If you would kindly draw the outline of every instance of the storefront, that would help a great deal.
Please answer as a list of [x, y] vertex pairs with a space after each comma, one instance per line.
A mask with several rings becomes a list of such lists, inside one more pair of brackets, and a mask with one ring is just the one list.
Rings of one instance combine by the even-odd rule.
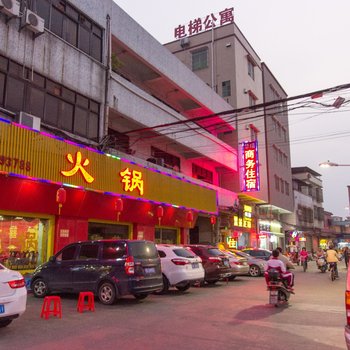
[[259, 244], [259, 248], [270, 250], [276, 249], [278, 247], [284, 249], [285, 245], [285, 234], [280, 231], [282, 227], [280, 223], [276, 221], [259, 220], [259, 232], [258, 236]]
[[41, 132], [37, 132], [22, 126], [0, 119], [0, 185], [2, 192], [0, 199], [0, 260], [20, 270], [30, 270], [67, 244], [78, 240], [112, 238], [148, 239], [157, 242], [188, 243], [188, 230], [194, 226], [199, 213], [207, 215], [217, 215], [217, 196], [215, 191], [182, 178], [123, 159]]
[[222, 240], [226, 246], [231, 248], [238, 249], [243, 249], [249, 247], [256, 246], [256, 232], [254, 228], [254, 221], [252, 215], [252, 207], [247, 205], [243, 205], [243, 210], [239, 213], [233, 214], [231, 219], [230, 228], [226, 228], [221, 230]]

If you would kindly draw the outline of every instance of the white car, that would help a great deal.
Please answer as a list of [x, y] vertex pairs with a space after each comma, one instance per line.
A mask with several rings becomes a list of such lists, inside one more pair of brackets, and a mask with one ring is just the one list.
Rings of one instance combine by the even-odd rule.
[[25, 285], [25, 281], [23, 277], [19, 272], [11, 270], [0, 264], [0, 328], [8, 325], [16, 318], [23, 314], [26, 309], [27, 294], [27, 290]]
[[203, 267], [201, 258], [196, 255], [191, 251], [181, 246], [162, 244], [158, 244], [157, 247], [158, 252], [161, 259], [161, 265], [163, 277], [163, 289], [157, 293], [159, 294], [163, 294], [167, 292], [170, 287], [174, 287], [181, 291], [185, 291], [190, 288], [191, 285], [203, 283], [205, 272]]

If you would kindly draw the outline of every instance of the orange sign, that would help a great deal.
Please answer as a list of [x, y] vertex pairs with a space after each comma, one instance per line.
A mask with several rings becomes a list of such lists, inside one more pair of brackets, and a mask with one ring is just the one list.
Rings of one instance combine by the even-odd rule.
[[128, 168], [124, 169], [126, 170], [120, 172], [120, 175], [122, 178], [121, 182], [125, 185], [123, 187], [124, 191], [128, 191], [132, 192], [133, 190], [138, 189], [140, 195], [143, 195], [144, 191], [144, 186], [143, 188], [144, 183], [142, 177], [142, 172], [134, 170], [132, 171]]
[[[67, 177], [69, 177], [75, 175], [80, 169], [80, 171], [84, 178], [86, 182], [91, 183], [94, 181], [94, 178], [86, 171], [84, 167], [88, 166], [90, 162], [88, 158], [87, 157], [81, 165], [82, 159], [82, 155], [80, 151], [79, 151], [77, 152], [76, 153], [76, 158], [74, 167], [71, 170], [67, 171], [61, 171], [61, 174]], [[68, 153], [66, 157], [70, 163], [74, 164], [74, 160], [72, 154]]]

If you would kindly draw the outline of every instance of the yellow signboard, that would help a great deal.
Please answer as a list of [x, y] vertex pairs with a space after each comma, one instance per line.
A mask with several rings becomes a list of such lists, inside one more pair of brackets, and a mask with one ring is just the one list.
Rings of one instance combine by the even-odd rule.
[[60, 184], [65, 184], [102, 192], [118, 194], [136, 198], [190, 208], [208, 213], [217, 213], [217, 199], [215, 190], [176, 178], [125, 160], [98, 151], [69, 141], [65, 141], [54, 136], [24, 128], [10, 123], [0, 122], [0, 173], [7, 173], [22, 176], [36, 180], [41, 179]]

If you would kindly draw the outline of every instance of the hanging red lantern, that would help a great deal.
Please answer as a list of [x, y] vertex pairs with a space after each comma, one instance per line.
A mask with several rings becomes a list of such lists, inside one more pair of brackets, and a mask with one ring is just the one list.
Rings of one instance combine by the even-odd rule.
[[117, 221], [119, 221], [119, 218], [120, 214], [123, 210], [123, 202], [122, 198], [117, 198], [115, 204], [115, 208], [117, 212]]
[[216, 216], [211, 215], [213, 216], [210, 217], [210, 221], [214, 229], [214, 225], [216, 224]]
[[66, 190], [62, 187], [58, 189], [56, 193], [56, 203], [58, 203], [58, 215], [60, 215], [61, 211], [61, 209], [63, 205], [66, 201]]
[[188, 211], [186, 217], [188, 223], [189, 221], [190, 226], [191, 226], [194, 219], [194, 216], [192, 211]]
[[160, 226], [161, 220], [164, 215], [164, 209], [160, 204], [157, 208], [157, 210], [156, 214], [159, 222], [159, 226]]

